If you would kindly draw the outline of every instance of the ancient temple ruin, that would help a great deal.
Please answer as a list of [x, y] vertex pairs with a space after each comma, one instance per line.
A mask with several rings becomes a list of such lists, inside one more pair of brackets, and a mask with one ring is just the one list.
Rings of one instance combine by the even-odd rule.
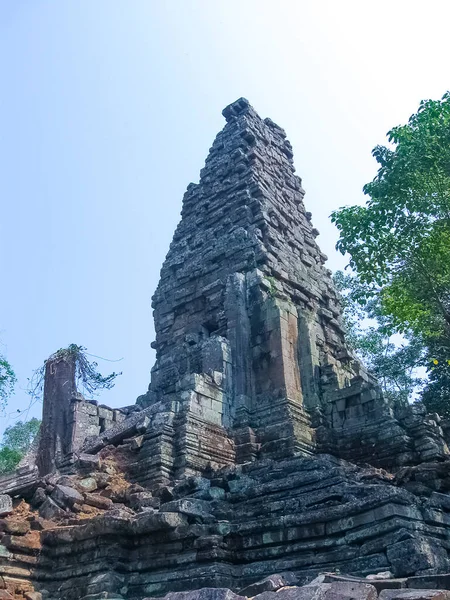
[[[295, 173], [292, 148], [283, 130], [270, 119], [262, 119], [243, 97], [222, 111], [227, 123], [213, 142], [198, 184], [190, 183], [184, 196], [181, 216], [153, 298], [156, 358], [148, 391], [124, 409], [112, 409], [82, 397], [76, 390], [71, 363], [60, 357], [47, 363], [43, 424], [38, 449], [14, 474], [0, 480], [7, 515], [0, 544], [0, 575], [9, 594], [41, 593], [48, 599], [126, 598], [134, 600], [208, 586], [238, 590], [272, 573], [288, 571], [303, 584], [322, 571], [335, 571], [360, 576], [389, 569], [396, 578], [432, 576], [449, 570], [450, 502], [450, 465], [446, 434], [438, 415], [427, 415], [419, 406], [390, 406], [376, 382], [346, 344], [339, 299], [315, 238], [318, 234], [305, 207], [302, 182]], [[25, 499], [27, 526], [17, 527], [14, 517]]]

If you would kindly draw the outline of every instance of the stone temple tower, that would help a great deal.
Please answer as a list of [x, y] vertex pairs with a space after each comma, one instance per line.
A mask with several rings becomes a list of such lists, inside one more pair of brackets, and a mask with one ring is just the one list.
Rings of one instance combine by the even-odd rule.
[[160, 455], [160, 470], [177, 476], [235, 462], [246, 462], [257, 457], [279, 457], [325, 451], [358, 460], [380, 464], [413, 452], [413, 444], [382, 396], [375, 380], [369, 376], [347, 347], [341, 322], [341, 309], [323, 254], [314, 240], [318, 234], [303, 203], [304, 192], [300, 178], [295, 175], [292, 148], [283, 130], [270, 119], [261, 119], [246, 99], [241, 98], [222, 111], [227, 123], [212, 145], [198, 184], [189, 184], [183, 200], [182, 216], [160, 274], [161, 278], [153, 300], [156, 335], [156, 358], [148, 393], [138, 399], [138, 404], [166, 414], [164, 434], [160, 429], [148, 451], [149, 461]]

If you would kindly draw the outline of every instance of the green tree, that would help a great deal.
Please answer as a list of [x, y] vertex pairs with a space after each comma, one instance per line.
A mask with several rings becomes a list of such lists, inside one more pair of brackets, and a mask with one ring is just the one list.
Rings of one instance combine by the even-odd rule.
[[16, 376], [10, 364], [4, 355], [0, 354], [0, 412], [4, 409], [8, 401], [8, 399], [11, 395], [13, 393], [16, 381]]
[[0, 474], [4, 474], [9, 473], [15, 470], [21, 459], [22, 455], [17, 451], [6, 447], [0, 449]]
[[7, 427], [3, 435], [2, 446], [11, 448], [13, 450], [17, 451], [23, 455], [28, 451], [32, 443], [39, 431], [41, 421], [35, 417], [25, 422], [19, 421], [14, 425]]
[[446, 93], [441, 100], [422, 101], [417, 112], [413, 114], [406, 125], [395, 127], [387, 133], [391, 146], [376, 146], [372, 152], [379, 165], [378, 173], [372, 182], [364, 186], [364, 192], [369, 198], [365, 206], [344, 207], [332, 213], [332, 219], [341, 234], [336, 248], [350, 256], [350, 264], [362, 289], [361, 302], [379, 297], [380, 312], [389, 327], [413, 337], [417, 344], [426, 348], [426, 364], [429, 369], [430, 383], [428, 390], [437, 389], [437, 380], [443, 395], [450, 398], [450, 388], [445, 373], [447, 362], [450, 358], [450, 93]]
[[368, 293], [381, 293], [383, 311], [400, 330], [412, 330], [423, 336], [450, 339], [450, 93], [446, 93], [440, 101], [422, 101], [417, 113], [411, 116], [407, 124], [393, 128], [387, 135], [394, 148], [378, 146], [372, 152], [380, 166], [374, 181], [364, 186], [364, 193], [370, 197], [365, 206], [344, 207], [332, 213], [332, 220], [341, 232], [337, 247], [343, 254], [350, 254], [350, 264], [362, 283], [366, 284]]
[[404, 403], [408, 401], [422, 384], [422, 379], [417, 375], [417, 370], [423, 363], [424, 349], [421, 340], [411, 335], [407, 337], [399, 336], [396, 331], [382, 313], [380, 303], [380, 297], [376, 296], [367, 301], [365, 287], [354, 274], [345, 274], [341, 271], [337, 271], [333, 277], [335, 285], [340, 294], [343, 306], [344, 323], [347, 333], [347, 340], [356, 354], [378, 379], [385, 395], [394, 403]]
[[14, 425], [6, 428], [0, 446], [0, 473], [6, 473], [14, 470], [20, 461], [30, 448], [32, 443], [39, 431], [41, 421], [35, 418], [25, 422], [19, 421]]
[[423, 390], [422, 397], [422, 401], [429, 412], [436, 412], [442, 416], [450, 417], [450, 360], [448, 357], [448, 352], [446, 347], [441, 345], [438, 340], [430, 340], [427, 355], [428, 380]]

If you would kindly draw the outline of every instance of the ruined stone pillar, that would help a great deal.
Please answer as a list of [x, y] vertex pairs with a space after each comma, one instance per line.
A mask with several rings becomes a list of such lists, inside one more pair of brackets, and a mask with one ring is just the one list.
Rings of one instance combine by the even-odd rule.
[[75, 372], [75, 360], [69, 356], [50, 359], [46, 362], [45, 369], [43, 411], [39, 447], [37, 454], [37, 465], [41, 476], [56, 471], [58, 462], [70, 451], [72, 434], [69, 424], [71, 419], [71, 399], [76, 395]]

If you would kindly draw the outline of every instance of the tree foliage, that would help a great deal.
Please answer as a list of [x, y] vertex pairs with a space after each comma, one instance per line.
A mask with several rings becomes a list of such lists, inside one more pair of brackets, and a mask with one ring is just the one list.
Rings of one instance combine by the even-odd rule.
[[25, 454], [28, 450], [39, 431], [41, 421], [35, 417], [25, 422], [19, 421], [15, 424], [6, 428], [3, 437], [1, 445], [5, 448], [5, 446], [22, 454]]
[[334, 275], [334, 282], [342, 298], [344, 323], [347, 333], [347, 341], [360, 359], [378, 379], [385, 395], [394, 403], [406, 403], [423, 382], [417, 373], [417, 369], [423, 364], [424, 350], [421, 340], [410, 335], [406, 338], [399, 335], [382, 313], [379, 296], [372, 297], [369, 301], [364, 301], [366, 294], [365, 285], [354, 275], [337, 271]]
[[6, 428], [0, 446], [0, 473], [6, 473], [14, 470], [20, 461], [30, 449], [32, 443], [39, 431], [41, 421], [35, 418], [25, 422], [19, 421], [14, 425]]
[[6, 357], [0, 354], [0, 411], [3, 410], [7, 403], [8, 399], [13, 393], [16, 381], [16, 377], [15, 373], [10, 364], [7, 360]]
[[450, 93], [446, 93], [440, 100], [422, 101], [417, 112], [413, 114], [406, 125], [395, 127], [387, 133], [390, 146], [376, 146], [372, 152], [380, 168], [374, 180], [363, 187], [363, 191], [369, 198], [365, 206], [344, 207], [332, 213], [332, 220], [339, 229], [340, 237], [336, 247], [344, 254], [348, 253], [359, 286], [358, 299], [362, 304], [376, 301], [383, 325], [404, 334], [410, 341], [408, 353], [415, 353], [422, 346], [422, 359], [428, 369], [429, 381], [424, 390], [423, 400], [431, 410], [433, 399], [441, 414], [450, 399], [450, 120]]
[[373, 181], [364, 187], [364, 193], [370, 197], [365, 206], [344, 207], [332, 213], [332, 219], [341, 233], [337, 247], [343, 254], [350, 254], [350, 264], [366, 287], [367, 295], [380, 293], [383, 312], [400, 331], [410, 330], [427, 338], [438, 337], [450, 346], [450, 94], [446, 93], [440, 101], [427, 100], [421, 103], [418, 112], [411, 117], [406, 125], [395, 127], [387, 134], [393, 147], [380, 146], [374, 147], [373, 154], [379, 165], [379, 170]]
[[0, 448], [0, 474], [5, 474], [14, 471], [22, 458], [22, 454], [15, 450], [13, 450], [7, 447]]
[[442, 416], [450, 417], [450, 360], [448, 357], [448, 352], [446, 347], [442, 347], [438, 340], [431, 340], [427, 349], [427, 358], [428, 380], [423, 390], [422, 396], [422, 400], [429, 412], [436, 412]]

